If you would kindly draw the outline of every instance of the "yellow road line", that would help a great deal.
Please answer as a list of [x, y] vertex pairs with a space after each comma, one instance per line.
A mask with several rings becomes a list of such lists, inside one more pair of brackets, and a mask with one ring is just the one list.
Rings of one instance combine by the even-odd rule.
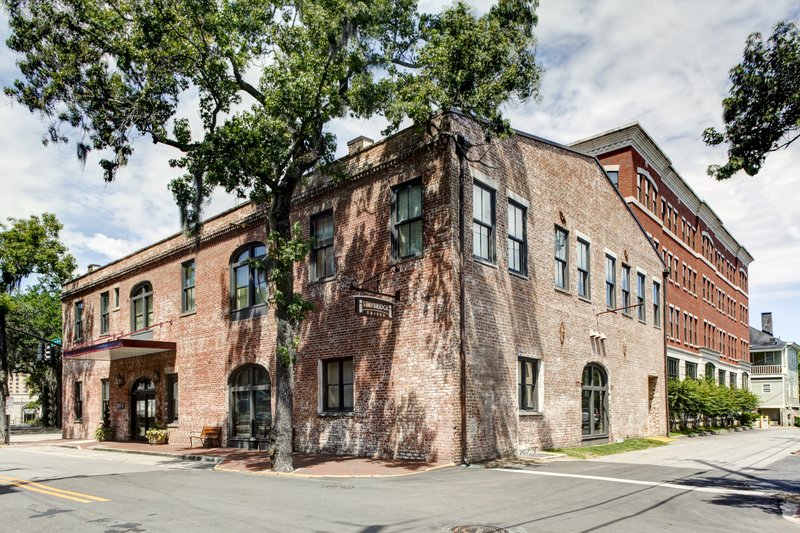
[[6, 476], [0, 476], [0, 483], [21, 488], [32, 491], [82, 503], [101, 502], [111, 501], [108, 499], [81, 493], [60, 489], [31, 481], [22, 479], [13, 478]]

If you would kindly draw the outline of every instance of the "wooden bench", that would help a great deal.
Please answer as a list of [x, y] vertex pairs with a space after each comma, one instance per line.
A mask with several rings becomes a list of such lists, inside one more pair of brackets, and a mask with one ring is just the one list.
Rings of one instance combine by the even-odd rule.
[[222, 446], [220, 441], [222, 428], [221, 426], [204, 426], [199, 434], [194, 433], [190, 435], [190, 448], [192, 447], [194, 438], [200, 441], [203, 447], [209, 447], [213, 441], [216, 441], [218, 446]]

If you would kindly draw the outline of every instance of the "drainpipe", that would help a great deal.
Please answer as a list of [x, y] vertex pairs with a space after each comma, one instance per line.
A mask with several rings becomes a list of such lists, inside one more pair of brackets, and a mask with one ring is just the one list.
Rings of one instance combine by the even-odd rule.
[[467, 140], [459, 133], [456, 137], [455, 148], [459, 161], [459, 201], [458, 205], [459, 221], [459, 329], [460, 395], [461, 432], [461, 461], [463, 465], [470, 465], [467, 456], [467, 430], [466, 365], [465, 340], [466, 331], [465, 314], [465, 262], [464, 258], [465, 226], [464, 206], [465, 186], [467, 167], [466, 155], [464, 149], [467, 145]]
[[669, 384], [668, 374], [667, 353], [667, 326], [666, 322], [667, 314], [667, 293], [668, 279], [671, 272], [670, 268], [665, 268], [662, 273], [662, 285], [663, 289], [662, 300], [662, 327], [663, 349], [664, 385], [663, 385], [666, 420], [666, 431], [665, 436], [669, 437], [671, 422], [671, 416], [669, 406], [668, 388]]

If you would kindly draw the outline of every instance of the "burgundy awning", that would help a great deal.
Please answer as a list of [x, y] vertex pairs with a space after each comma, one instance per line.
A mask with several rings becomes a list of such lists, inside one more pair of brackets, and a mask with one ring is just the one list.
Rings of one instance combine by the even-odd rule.
[[112, 361], [125, 358], [134, 357], [176, 350], [176, 343], [125, 338], [112, 340], [97, 344], [85, 346], [68, 351], [64, 353], [64, 359], [85, 360], [91, 360]]

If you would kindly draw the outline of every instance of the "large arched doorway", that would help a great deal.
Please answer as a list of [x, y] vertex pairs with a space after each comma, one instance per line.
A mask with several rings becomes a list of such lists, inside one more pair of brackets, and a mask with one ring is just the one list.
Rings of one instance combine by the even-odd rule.
[[608, 410], [608, 383], [606, 371], [599, 364], [591, 363], [584, 367], [582, 381], [582, 438], [586, 440], [607, 438], [609, 429]]
[[251, 364], [239, 368], [232, 373], [230, 381], [230, 400], [229, 421], [230, 429], [228, 443], [230, 447], [255, 448], [262, 448], [267, 444], [271, 423], [271, 386], [268, 372], [263, 366]]
[[141, 378], [133, 384], [131, 395], [131, 438], [134, 440], [146, 440], [146, 431], [154, 426], [156, 421], [156, 412], [155, 389], [153, 382], [147, 378]]

